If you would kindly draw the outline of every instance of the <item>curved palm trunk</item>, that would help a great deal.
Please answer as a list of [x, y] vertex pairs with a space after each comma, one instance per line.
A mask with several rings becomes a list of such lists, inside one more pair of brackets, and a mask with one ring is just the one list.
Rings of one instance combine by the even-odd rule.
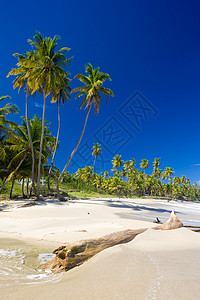
[[88, 109], [84, 125], [81, 135], [76, 146], [72, 152], [65, 166], [58, 179], [57, 184], [57, 193], [59, 200], [63, 200], [63, 199], [60, 194], [59, 189], [59, 184], [62, 177], [68, 166], [76, 151], [82, 139], [83, 135], [84, 134], [87, 122], [91, 109], [92, 105], [92, 101]]
[[26, 92], [26, 111], [25, 115], [27, 126], [29, 141], [31, 149], [32, 159], [32, 184], [35, 195], [36, 194], [35, 181], [34, 170], [35, 172], [35, 158], [33, 146], [30, 130], [30, 127], [28, 117], [28, 95]]
[[48, 189], [50, 193], [52, 192], [50, 186], [50, 177], [52, 169], [54, 162], [57, 149], [58, 142], [60, 131], [60, 100], [58, 100], [58, 128], [56, 140], [55, 148], [54, 150], [51, 164], [48, 175]]
[[[14, 176], [19, 169], [21, 165], [24, 161], [26, 159], [27, 155], [25, 155], [25, 156], [20, 162], [15, 170], [14, 170], [10, 179], [12, 180]], [[0, 189], [0, 193], [1, 193], [3, 189], [9, 180], [9, 175], [6, 180], [4, 182]]]
[[39, 159], [38, 166], [38, 171], [37, 186], [36, 193], [37, 199], [41, 198], [39, 197], [40, 191], [40, 181], [41, 165], [41, 160], [43, 144], [44, 135], [44, 131], [45, 117], [46, 100], [46, 98], [45, 93], [43, 96], [44, 100], [43, 109], [42, 126], [42, 131], [40, 145]]

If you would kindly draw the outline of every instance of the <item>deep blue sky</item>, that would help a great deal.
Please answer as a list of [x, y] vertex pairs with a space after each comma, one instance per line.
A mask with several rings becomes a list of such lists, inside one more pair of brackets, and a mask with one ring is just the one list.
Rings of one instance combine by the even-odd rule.
[[[66, 46], [71, 48], [70, 55], [74, 57], [70, 70], [72, 77], [79, 73], [83, 73], [86, 63], [91, 62], [94, 67], [100, 66], [101, 71], [109, 73], [113, 81], [104, 85], [114, 90], [115, 98], [111, 98], [107, 107], [103, 98], [99, 115], [95, 117], [93, 111], [90, 117], [82, 144], [91, 146], [96, 140], [94, 134], [99, 131], [106, 121], [110, 122], [112, 128], [123, 125], [123, 139], [131, 134], [132, 138], [118, 150], [119, 142], [116, 147], [112, 146], [109, 153], [103, 146], [103, 157], [107, 162], [103, 169], [110, 168], [109, 162], [112, 158], [112, 154], [121, 154], [124, 161], [133, 157], [137, 160], [137, 167], [142, 158], [149, 159], [151, 164], [155, 156], [160, 158], [162, 169], [168, 166], [172, 166], [178, 176], [185, 174], [192, 182], [200, 180], [200, 166], [193, 166], [200, 163], [200, 122], [199, 118], [200, 108], [200, 22], [199, 14], [200, 8], [199, 1], [185, 1], [171, 0], [165, 1], [153, 0], [111, 1], [107, 0], [97, 1], [41, 1], [35, 0], [34, 2], [26, 1], [4, 1], [1, 5], [1, 62], [0, 85], [1, 95], [9, 94], [20, 109], [20, 114], [24, 115], [25, 101], [25, 96], [22, 91], [18, 97], [17, 91], [12, 90], [12, 78], [6, 79], [6, 75], [16, 63], [16, 59], [11, 55], [16, 52], [22, 53], [26, 50], [30, 49], [26, 39], [33, 37], [35, 29], [47, 36], [61, 35], [58, 47]], [[85, 110], [78, 111], [79, 100], [74, 100], [74, 94], [71, 100], [62, 108], [62, 122], [60, 150], [55, 163], [62, 169], [78, 138], [84, 122]], [[154, 117], [152, 111], [148, 111], [146, 120], [140, 118], [139, 131], [118, 111], [137, 90], [145, 97], [147, 106], [151, 104], [158, 113]], [[57, 121], [56, 104], [47, 103], [47, 118], [51, 123], [51, 130], [56, 135]], [[41, 114], [41, 98], [30, 99], [30, 118], [34, 114]], [[73, 88], [79, 84], [78, 80], [73, 80]], [[78, 163], [83, 163], [79, 154], [77, 156]], [[69, 170], [74, 171], [75, 167], [71, 164]], [[19, 115], [15, 120], [20, 121]], [[97, 167], [102, 167], [98, 162]]]

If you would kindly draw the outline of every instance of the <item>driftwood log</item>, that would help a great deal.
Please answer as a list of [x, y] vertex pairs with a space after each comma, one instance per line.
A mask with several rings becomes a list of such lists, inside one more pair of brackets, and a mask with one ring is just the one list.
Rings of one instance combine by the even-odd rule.
[[[73, 268], [82, 264], [96, 254], [107, 248], [120, 244], [129, 242], [135, 238], [139, 234], [144, 232], [149, 228], [145, 228], [141, 229], [129, 229], [109, 234], [100, 238], [84, 240], [76, 243], [62, 246], [54, 250], [53, 253], [57, 255], [49, 262], [46, 263], [39, 266], [37, 269], [50, 269], [54, 273], [58, 273], [62, 271], [67, 271]], [[161, 225], [152, 228], [158, 230], [170, 230], [179, 228], [183, 226], [182, 222], [179, 220], [174, 212], [172, 212], [168, 221]]]

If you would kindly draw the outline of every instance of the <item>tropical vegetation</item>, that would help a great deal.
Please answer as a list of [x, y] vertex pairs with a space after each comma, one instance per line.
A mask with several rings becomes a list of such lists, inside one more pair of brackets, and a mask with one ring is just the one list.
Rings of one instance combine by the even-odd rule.
[[[174, 171], [171, 167], [161, 168], [161, 162], [159, 158], [155, 158], [151, 165], [147, 159], [142, 159], [138, 168], [134, 158], [125, 161], [120, 154], [116, 154], [111, 161], [112, 166], [111, 170], [96, 171], [96, 163], [102, 151], [101, 145], [95, 142], [91, 150], [91, 165], [80, 168], [72, 174], [66, 171], [80, 144], [86, 129], [89, 116], [93, 106], [95, 115], [99, 113], [101, 102], [105, 96], [107, 104], [110, 97], [114, 96], [112, 90], [104, 86], [105, 82], [111, 79], [110, 75], [100, 71], [99, 67], [95, 68], [89, 63], [85, 68], [86, 75], [78, 74], [73, 77], [83, 84], [72, 89], [71, 84], [72, 80], [68, 71], [73, 57], [66, 57], [70, 48], [64, 47], [57, 50], [57, 44], [60, 38], [56, 36], [52, 38], [43, 36], [38, 31], [31, 40], [27, 40], [32, 49], [23, 54], [15, 53], [14, 55], [17, 59], [17, 65], [7, 74], [15, 76], [13, 87], [25, 91], [25, 115], [22, 119], [21, 124], [15, 124], [10, 116], [19, 112], [18, 108], [15, 104], [7, 103], [3, 106], [3, 102], [11, 98], [3, 95], [0, 100], [0, 195], [9, 195], [10, 198], [18, 196], [25, 198], [35, 197], [41, 200], [46, 196], [57, 195], [59, 200], [65, 200], [70, 197], [77, 196], [88, 196], [149, 197], [164, 197], [169, 199], [200, 200], [200, 190], [197, 183], [192, 184], [184, 175], [182, 177], [174, 176]], [[61, 172], [55, 165], [56, 153], [63, 144], [60, 140], [61, 120], [60, 114], [61, 104], [65, 104], [71, 97], [71, 93], [77, 93], [75, 99], [82, 98], [79, 109], [85, 107], [86, 113], [82, 131], [73, 150]], [[50, 129], [50, 123], [45, 120], [46, 101], [49, 96], [51, 103], [57, 103], [58, 111], [58, 120], [57, 137], [52, 136]], [[37, 96], [38, 94], [43, 96], [43, 112], [41, 117], [36, 115], [31, 120], [29, 116], [29, 102], [32, 96]], [[152, 172], [148, 171], [151, 166]]]

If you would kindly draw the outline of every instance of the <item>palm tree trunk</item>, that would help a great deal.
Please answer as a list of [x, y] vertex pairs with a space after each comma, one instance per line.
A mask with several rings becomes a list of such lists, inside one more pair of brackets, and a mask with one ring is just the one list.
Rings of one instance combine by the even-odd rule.
[[37, 199], [40, 199], [39, 195], [40, 193], [40, 181], [41, 165], [41, 160], [43, 144], [44, 133], [45, 117], [46, 100], [46, 97], [44, 93], [43, 96], [44, 102], [43, 106], [43, 110], [42, 127], [42, 131], [40, 145], [39, 159], [38, 166], [38, 171], [37, 186], [36, 193]]
[[96, 154], [94, 159], [93, 166], [93, 172], [94, 174], [94, 170], [96, 159]]
[[144, 174], [143, 185], [143, 194], [145, 197], [145, 172], [144, 170]]
[[132, 180], [131, 189], [131, 197], [133, 197], [133, 172], [131, 175], [132, 179], [130, 180]]
[[[25, 156], [20, 162], [17, 167], [13, 172], [10, 179], [12, 180], [13, 177], [20, 167], [22, 163], [23, 163], [27, 156], [26, 154]], [[0, 189], [0, 193], [1, 193], [3, 189], [9, 180], [9, 175], [6, 180], [4, 182]]]
[[48, 189], [50, 193], [52, 192], [50, 186], [50, 177], [52, 169], [54, 162], [57, 149], [58, 142], [60, 131], [60, 98], [58, 101], [58, 129], [57, 133], [56, 142], [53, 155], [51, 164], [48, 175]]
[[10, 192], [10, 199], [12, 199], [12, 196], [14, 184], [15, 180], [15, 176], [13, 176], [12, 184]]
[[85, 131], [86, 126], [88, 119], [91, 109], [92, 105], [92, 100], [91, 103], [88, 109], [84, 125], [81, 135], [76, 146], [72, 152], [65, 166], [58, 179], [57, 184], [57, 193], [59, 200], [63, 200], [63, 199], [60, 194], [59, 188], [59, 184], [62, 177], [68, 166], [76, 151], [82, 139], [83, 135]]
[[92, 179], [90, 181], [90, 192], [91, 194], [91, 189]]
[[23, 200], [25, 198], [24, 189], [24, 177], [22, 180], [22, 194]]
[[29, 198], [29, 176], [27, 179], [27, 188], [26, 186], [27, 190], [27, 198]]
[[127, 185], [128, 187], [128, 183], [127, 181], [125, 186], [126, 194], [126, 198], [128, 195], [128, 189]]
[[26, 111], [25, 115], [27, 127], [29, 140], [30, 145], [31, 149], [32, 159], [32, 184], [35, 195], [36, 194], [35, 181], [34, 175], [35, 167], [35, 158], [33, 146], [30, 130], [30, 127], [28, 117], [28, 93], [26, 93]]

